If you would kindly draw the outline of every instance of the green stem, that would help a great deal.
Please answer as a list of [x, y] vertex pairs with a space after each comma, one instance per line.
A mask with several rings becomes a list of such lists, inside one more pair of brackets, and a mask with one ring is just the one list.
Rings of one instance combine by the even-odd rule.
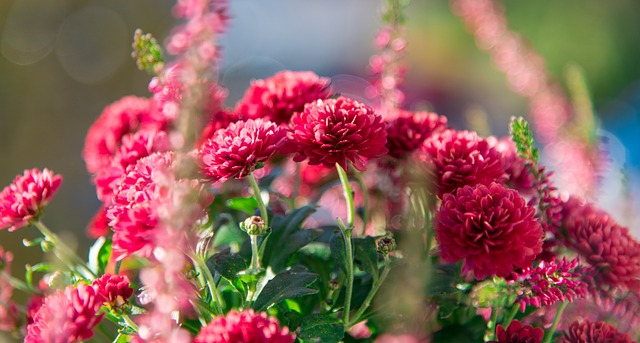
[[550, 343], [563, 312], [567, 306], [569, 302], [563, 302], [558, 309], [555, 316], [551, 327], [545, 332], [545, 336], [543, 341], [541, 342], [544, 343]]
[[122, 314], [122, 318], [130, 328], [131, 328], [136, 332], [138, 332], [139, 328], [127, 314]]
[[380, 276], [377, 280], [374, 281], [372, 288], [368, 294], [363, 304], [360, 308], [355, 314], [352, 318], [353, 318], [349, 324], [351, 326], [358, 323], [366, 310], [370, 307], [372, 301], [377, 292], [387, 277], [390, 270], [390, 262], [389, 258], [386, 254], [384, 257], [384, 267]]
[[349, 229], [353, 229], [354, 225], [355, 212], [355, 208], [352, 188], [351, 188], [346, 171], [339, 165], [341, 164], [336, 163], [336, 167], [344, 192], [344, 196], [347, 203], [347, 226]]
[[504, 319], [502, 323], [503, 329], [507, 329], [510, 324], [515, 317], [517, 313], [520, 308], [520, 304], [515, 302], [507, 315]]
[[346, 288], [344, 309], [343, 318], [343, 322], [346, 330], [348, 330], [350, 321], [351, 300], [353, 291], [354, 273], [354, 264], [352, 244], [351, 239], [352, 229], [347, 229], [341, 219], [337, 217], [337, 221], [343, 235], [345, 244], [346, 260]]
[[364, 236], [366, 232], [366, 228], [370, 217], [369, 201], [368, 190], [365, 185], [362, 176], [358, 171], [353, 168], [353, 174], [357, 182], [362, 193], [363, 199], [363, 227], [362, 236]]
[[[73, 267], [74, 264], [79, 266], [86, 271], [91, 278], [97, 278], [97, 274], [80, 258], [79, 258], [71, 248], [65, 244], [39, 220], [33, 221], [33, 224], [43, 235], [47, 240], [53, 244], [55, 248], [60, 254], [59, 258], [69, 266], [71, 270], [76, 270]], [[79, 273], [81, 277], [87, 277], [83, 273]]]
[[248, 235], [250, 236], [250, 240], [252, 252], [252, 256], [250, 265], [249, 269], [257, 271], [261, 269], [260, 264], [259, 254], [258, 247], [258, 236], [256, 235]]
[[260, 189], [253, 173], [252, 173], [248, 175], [248, 178], [253, 191], [256, 202], [257, 201], [261, 216], [268, 228], [269, 226], [269, 220], [267, 210], [262, 198], [261, 195]]
[[13, 287], [14, 288], [29, 294], [32, 294], [37, 293], [25, 283], [3, 271], [0, 271], [0, 278], [1, 278], [9, 282]]
[[191, 254], [191, 258], [199, 272], [204, 278], [204, 281], [209, 291], [212, 298], [213, 304], [213, 310], [214, 314], [219, 315], [223, 314], [223, 300], [215, 284], [214, 278], [206, 264], [203, 259], [196, 254]]
[[494, 306], [491, 310], [492, 310], [490, 319], [488, 323], [487, 324], [487, 329], [485, 335], [485, 339], [486, 341], [490, 341], [494, 339], [495, 338], [495, 334], [498, 311]]

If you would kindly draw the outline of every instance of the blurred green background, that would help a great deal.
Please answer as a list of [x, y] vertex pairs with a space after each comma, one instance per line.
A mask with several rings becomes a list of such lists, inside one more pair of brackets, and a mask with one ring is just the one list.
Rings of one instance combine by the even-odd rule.
[[[148, 96], [149, 75], [137, 70], [130, 56], [131, 36], [138, 27], [163, 40], [174, 23], [170, 11], [172, 0], [112, 0], [106, 1], [54, 0], [0, 0], [0, 186], [6, 185], [26, 168], [49, 168], [65, 177], [63, 185], [48, 209], [44, 222], [84, 248], [90, 243], [82, 231], [99, 205], [81, 156], [86, 131], [105, 106], [125, 95]], [[372, 42], [377, 30], [378, 2], [361, 0], [277, 0], [265, 1], [233, 0], [230, 4], [232, 20], [228, 33], [221, 38], [224, 60], [220, 81], [230, 89], [229, 104], [240, 98], [251, 79], [266, 77], [281, 69], [308, 70], [333, 78], [335, 88], [342, 93], [361, 98], [367, 84], [369, 56], [374, 52]], [[640, 125], [640, 0], [601, 1], [597, 0], [529, 1], [506, 0], [504, 4], [510, 27], [524, 36], [545, 59], [549, 70], [561, 82], [564, 69], [571, 62], [583, 67], [592, 92], [594, 104], [605, 128], [613, 132], [627, 147], [620, 163], [634, 169], [640, 164], [637, 135]], [[527, 102], [508, 89], [503, 75], [495, 68], [486, 52], [479, 50], [459, 19], [452, 14], [447, 0], [424, 1], [413, 1], [408, 12], [409, 107], [428, 104], [461, 129], [464, 124], [462, 113], [475, 106], [490, 114], [493, 132], [505, 135], [509, 116], [527, 114]], [[24, 263], [35, 263], [41, 258], [36, 249], [21, 247], [23, 237], [34, 237], [34, 228], [24, 228], [14, 233], [0, 232], [0, 244], [17, 255], [13, 274], [21, 274]]]

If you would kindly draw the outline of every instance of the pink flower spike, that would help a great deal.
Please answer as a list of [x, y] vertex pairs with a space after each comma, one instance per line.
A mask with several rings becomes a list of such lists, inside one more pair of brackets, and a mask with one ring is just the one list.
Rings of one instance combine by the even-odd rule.
[[44, 208], [50, 201], [60, 186], [62, 181], [62, 177], [45, 168], [42, 172], [38, 169], [25, 170], [23, 175], [19, 175], [14, 179], [13, 183], [3, 189], [0, 193], [0, 229], [8, 228], [11, 232], [27, 225], [30, 221], [35, 220], [41, 215]]

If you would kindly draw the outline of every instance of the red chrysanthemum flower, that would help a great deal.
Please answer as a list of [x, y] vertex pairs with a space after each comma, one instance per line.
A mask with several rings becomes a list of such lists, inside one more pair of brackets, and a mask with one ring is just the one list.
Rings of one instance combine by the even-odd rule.
[[93, 217], [86, 228], [85, 232], [88, 237], [95, 239], [104, 236], [108, 235], [110, 231], [108, 224], [107, 213], [107, 207], [103, 204], [98, 210]]
[[287, 130], [271, 122], [260, 119], [250, 119], [230, 124], [227, 128], [218, 130], [203, 146], [200, 153], [203, 174], [214, 180], [225, 181], [232, 178], [242, 178], [247, 176], [257, 168], [262, 166], [258, 164], [265, 163], [285, 142]]
[[564, 245], [577, 252], [588, 263], [595, 268], [593, 275], [593, 283], [597, 289], [605, 291], [616, 288], [621, 287], [634, 291], [640, 291], [640, 243], [629, 233], [628, 229], [617, 224], [611, 216], [590, 204], [582, 204], [572, 197], [566, 204], [564, 212], [564, 227], [566, 231], [561, 233], [560, 239]]
[[281, 327], [276, 319], [272, 317], [267, 317], [265, 312], [256, 313], [252, 310], [246, 310], [241, 312], [237, 312], [232, 310], [227, 315], [214, 318], [210, 323], [203, 327], [198, 335], [194, 340], [194, 343], [252, 343], [256, 342], [265, 343], [292, 343], [295, 339], [295, 335], [289, 332], [287, 327]]
[[566, 343], [633, 343], [632, 338], [627, 334], [620, 333], [615, 326], [602, 321], [594, 322], [585, 320], [573, 322], [568, 329], [564, 331], [564, 335], [559, 342]]
[[488, 185], [493, 182], [502, 182], [506, 177], [500, 152], [491, 147], [488, 141], [478, 137], [474, 132], [446, 130], [441, 133], [437, 133], [425, 141], [423, 148], [426, 153], [423, 157], [427, 163], [437, 189], [436, 194], [441, 198], [443, 194], [453, 192], [456, 188], [466, 185], [471, 185], [481, 184]]
[[515, 144], [510, 137], [500, 138], [490, 137], [487, 140], [492, 147], [501, 153], [504, 169], [508, 177], [508, 184], [522, 193], [532, 194], [535, 190], [535, 178], [529, 171], [525, 159], [519, 157], [516, 148]]
[[396, 116], [387, 123], [387, 141], [386, 146], [389, 151], [389, 155], [395, 158], [401, 158], [414, 151], [420, 147], [426, 139], [434, 133], [446, 128], [447, 122], [446, 117], [440, 116], [435, 113], [425, 112], [415, 112], [399, 110]]
[[127, 276], [105, 274], [101, 277], [93, 281], [92, 285], [103, 298], [105, 304], [112, 308], [120, 308], [127, 304], [127, 300], [132, 296], [134, 289], [130, 286], [130, 282]]
[[102, 296], [91, 286], [81, 283], [77, 287], [69, 286], [62, 292], [57, 292], [47, 296], [37, 313], [32, 324], [27, 327], [27, 335], [24, 342], [31, 343], [71, 343], [83, 341], [89, 339], [93, 336], [93, 329], [100, 321], [103, 315], [97, 315], [103, 301]]
[[239, 102], [236, 108], [239, 115], [244, 119], [253, 118], [263, 118], [274, 122], [278, 124], [287, 123], [294, 114], [302, 111], [305, 105], [316, 100], [328, 98], [332, 92], [329, 86], [330, 80], [326, 78], [322, 78], [310, 71], [302, 72], [282, 71], [267, 79], [253, 81], [243, 97]]
[[559, 301], [562, 302], [567, 301], [571, 302], [576, 299], [586, 297], [588, 293], [588, 284], [580, 280], [582, 274], [576, 271], [578, 264], [577, 258], [568, 263], [564, 257], [559, 263], [554, 260], [548, 261], [542, 261], [536, 268], [528, 267], [512, 275], [509, 279], [518, 283], [521, 287], [517, 300], [520, 304], [521, 311], [524, 312], [527, 305], [532, 305], [538, 308], [551, 305]]
[[8, 228], [10, 232], [22, 227], [28, 225], [29, 221], [36, 219], [55, 194], [62, 182], [62, 177], [45, 168], [41, 171], [37, 169], [25, 170], [23, 175], [18, 175], [10, 185], [4, 188], [0, 194], [0, 229]]
[[378, 157], [388, 152], [386, 146], [386, 126], [382, 121], [382, 117], [377, 114], [369, 107], [354, 100], [344, 97], [336, 99], [318, 100], [305, 106], [303, 112], [295, 114], [291, 121], [293, 132], [293, 140], [289, 148], [297, 153], [294, 157], [294, 161], [298, 162], [308, 159], [310, 165], [322, 164], [328, 167], [334, 167], [337, 162], [346, 170], [348, 160], [360, 171], [365, 171], [367, 159]]
[[119, 259], [137, 252], [143, 256], [150, 256], [154, 246], [154, 233], [159, 221], [155, 201], [160, 198], [161, 188], [154, 180], [155, 173], [163, 173], [171, 166], [173, 158], [171, 153], [156, 153], [139, 160], [129, 171], [114, 194], [113, 199], [107, 210], [107, 217], [109, 221], [109, 226], [114, 230], [113, 241], [114, 256]]
[[540, 343], [544, 336], [544, 330], [540, 328], [535, 328], [529, 325], [522, 326], [518, 320], [513, 320], [505, 331], [503, 325], [498, 325], [496, 331], [496, 340], [489, 341], [488, 343]]
[[150, 100], [133, 96], [127, 96], [106, 107], [100, 116], [90, 127], [85, 140], [85, 144], [83, 152], [83, 157], [87, 166], [87, 170], [92, 174], [98, 173], [104, 168], [108, 167], [111, 163], [111, 161], [121, 145], [122, 137], [129, 133], [133, 133], [141, 129], [162, 130], [166, 128], [168, 119], [159, 114]]
[[453, 193], [445, 194], [436, 217], [435, 231], [442, 260], [446, 262], [455, 262], [464, 258], [463, 272], [474, 270], [476, 279], [482, 279], [488, 276], [508, 277], [515, 267], [522, 268], [531, 267], [533, 260], [542, 251], [543, 235], [542, 229], [534, 217], [535, 211], [517, 191], [509, 189], [498, 183], [493, 183], [489, 186], [481, 185], [460, 187]]
[[232, 123], [239, 121], [240, 119], [236, 112], [232, 110], [228, 109], [229, 110], [222, 110], [213, 115], [211, 119], [205, 126], [196, 144], [198, 148], [203, 145], [208, 139], [213, 138], [214, 135], [218, 130], [226, 128]]

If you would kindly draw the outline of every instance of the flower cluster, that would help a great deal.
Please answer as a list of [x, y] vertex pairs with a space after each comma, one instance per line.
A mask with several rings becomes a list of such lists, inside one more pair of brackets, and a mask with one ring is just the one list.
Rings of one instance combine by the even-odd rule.
[[265, 313], [256, 313], [252, 310], [248, 310], [241, 312], [232, 311], [223, 316], [215, 318], [203, 328], [195, 339], [193, 343], [249, 343], [253, 342], [274, 343], [293, 343], [295, 336], [289, 332], [287, 327], [280, 328], [279, 322], [271, 317], [267, 317]]

